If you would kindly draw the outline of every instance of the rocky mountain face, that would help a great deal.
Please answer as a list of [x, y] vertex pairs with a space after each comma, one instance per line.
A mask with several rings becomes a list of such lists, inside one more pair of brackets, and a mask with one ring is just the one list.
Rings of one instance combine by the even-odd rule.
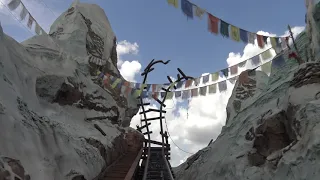
[[[284, 53], [285, 61], [282, 67], [273, 66], [269, 78], [264, 72], [249, 70], [242, 72], [233, 90], [233, 92], [228, 102], [226, 123], [217, 139], [207, 147], [201, 150], [194, 155], [188, 158], [186, 162], [174, 169], [176, 174], [177, 180], [207, 180], [211, 179], [220, 180], [229, 179], [264, 180], [303, 179], [314, 180], [319, 179], [320, 175], [320, 137], [320, 64], [319, 59], [309, 59], [309, 62], [299, 65], [295, 59], [288, 59], [288, 53]], [[308, 39], [304, 31], [296, 40], [302, 57], [306, 57], [305, 50], [309, 48]]]
[[121, 156], [130, 148], [138, 148], [142, 146], [143, 136], [129, 127], [131, 118], [136, 114], [138, 110], [135, 99], [131, 99], [124, 97], [117, 91], [107, 85], [103, 87], [97, 79], [97, 70], [122, 78], [117, 67], [116, 39], [109, 22], [103, 10], [96, 5], [80, 3], [76, 0], [67, 11], [61, 14], [51, 27], [49, 35], [35, 36], [21, 43], [4, 34], [0, 25], [0, 176], [0, 180], [10, 179], [33, 180], [85, 180], [98, 179], [109, 165]]

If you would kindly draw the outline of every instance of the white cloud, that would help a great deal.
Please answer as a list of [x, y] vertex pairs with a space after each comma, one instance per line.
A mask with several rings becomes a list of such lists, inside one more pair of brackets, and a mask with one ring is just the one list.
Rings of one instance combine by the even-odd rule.
[[[220, 133], [222, 127], [225, 123], [226, 117], [226, 107], [234, 85], [228, 82], [228, 90], [225, 92], [215, 94], [191, 99], [187, 106], [181, 106], [176, 104], [177, 102], [181, 102], [181, 100], [168, 101], [166, 103], [170, 107], [174, 105], [173, 109], [168, 109], [166, 115], [169, 131], [174, 142], [182, 149], [189, 152], [194, 153], [206, 146], [207, 146], [211, 139], [215, 140]], [[247, 44], [242, 52], [230, 52], [226, 61], [230, 67], [231, 66], [256, 55], [271, 47], [267, 45], [264, 49], [260, 49], [257, 45]], [[184, 162], [191, 155], [175, 147], [175, 146], [170, 139], [172, 159], [171, 162], [172, 166], [176, 166]], [[157, 121], [153, 121], [150, 129], [155, 133], [151, 137], [161, 142], [161, 138], [159, 134], [159, 124]], [[136, 124], [140, 124], [140, 116], [136, 115], [133, 119], [131, 125], [134, 128]], [[239, 69], [240, 72], [254, 67], [248, 62], [244, 68]], [[302, 31], [304, 27], [293, 27], [292, 31], [298, 33]], [[276, 34], [260, 31], [257, 34], [273, 36], [276, 36]], [[158, 113], [153, 113], [148, 117], [154, 117], [158, 116]], [[276, 54], [272, 51], [273, 56]], [[204, 73], [203, 76], [209, 73]], [[156, 108], [154, 105], [152, 107]], [[257, 41], [254, 42], [257, 44]]]
[[135, 81], [135, 76], [139, 73], [141, 69], [141, 64], [136, 60], [131, 61], [125, 60], [123, 60], [123, 56], [126, 55], [137, 55], [139, 51], [139, 47], [137, 43], [136, 42], [132, 43], [129, 42], [125, 40], [124, 40], [117, 43], [117, 49], [118, 61], [117, 65], [120, 72], [123, 77], [128, 81]]

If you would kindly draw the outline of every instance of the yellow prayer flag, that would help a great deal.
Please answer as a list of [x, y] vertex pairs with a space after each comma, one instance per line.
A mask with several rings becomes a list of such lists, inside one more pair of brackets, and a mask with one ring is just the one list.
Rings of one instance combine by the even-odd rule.
[[140, 89], [143, 90], [144, 90], [145, 87], [147, 87], [147, 84], [141, 84], [141, 85]]
[[134, 92], [133, 97], [136, 98], [139, 96], [140, 96], [141, 92], [141, 89], [135, 89]]
[[120, 78], [116, 78], [116, 79], [111, 86], [113, 88], [115, 88], [121, 81], [121, 79]]
[[275, 48], [277, 44], [276, 42], [276, 38], [274, 37], [270, 37], [270, 40], [273, 48]]
[[217, 73], [213, 73], [211, 74], [212, 78], [212, 81], [217, 81], [219, 78], [219, 73], [215, 72]]
[[178, 0], [167, 0], [168, 4], [169, 4], [175, 7], [176, 8], [178, 8]]
[[167, 99], [169, 100], [173, 98], [174, 93], [172, 92], [167, 92], [166, 100]]
[[265, 60], [272, 58], [272, 54], [270, 50], [270, 49], [262, 53], [261, 54], [262, 59]]
[[206, 12], [205, 10], [197, 6], [195, 6], [195, 14], [197, 17], [202, 18], [203, 14]]
[[240, 32], [239, 28], [232, 25], [231, 26], [231, 38], [236, 41], [240, 41]]

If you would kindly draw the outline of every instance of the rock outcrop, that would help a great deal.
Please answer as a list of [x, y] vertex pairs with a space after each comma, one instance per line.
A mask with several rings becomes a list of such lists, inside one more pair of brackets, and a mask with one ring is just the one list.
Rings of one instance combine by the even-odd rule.
[[86, 180], [97, 179], [109, 165], [133, 147], [137, 149], [141, 148], [143, 139], [142, 135], [129, 127], [131, 118], [137, 113], [137, 100], [124, 97], [121, 93], [108, 86], [101, 87], [101, 83], [96, 81], [97, 71], [107, 72], [122, 79], [117, 66], [116, 39], [109, 22], [102, 9], [96, 5], [80, 3], [76, 0], [68, 10], [57, 19], [52, 26], [49, 35], [34, 36], [20, 44], [10, 37], [4, 34], [0, 25], [0, 175], [0, 179], [43, 180]]
[[[320, 176], [320, 167], [317, 165], [320, 160], [319, 152], [320, 148], [319, 127], [320, 119], [320, 63], [312, 61], [299, 66], [294, 59], [288, 59], [288, 54], [284, 54], [286, 63], [281, 68], [273, 67], [269, 77], [262, 72], [258, 71], [253, 73], [249, 70], [242, 72], [230, 98], [227, 107], [227, 118], [226, 123], [217, 139], [207, 147], [201, 150], [175, 169], [177, 180], [242, 179], [252, 180], [261, 179], [265, 180], [300, 179], [317, 180]], [[302, 46], [301, 43], [306, 43], [305, 35], [303, 34], [297, 38], [298, 46]]]

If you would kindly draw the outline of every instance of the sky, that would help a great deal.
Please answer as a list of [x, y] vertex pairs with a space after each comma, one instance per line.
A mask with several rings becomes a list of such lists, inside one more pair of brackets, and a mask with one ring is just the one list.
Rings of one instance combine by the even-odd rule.
[[[189, 76], [198, 77], [204, 74], [216, 72], [229, 66], [258, 54], [264, 50], [256, 46], [235, 41], [218, 35], [214, 35], [208, 32], [207, 17], [189, 19], [182, 13], [181, 9], [168, 5], [166, 0], [155, 0], [151, 1], [143, 0], [79, 0], [81, 2], [98, 4], [105, 12], [117, 37], [118, 43], [117, 49], [118, 57], [118, 66], [122, 75], [126, 80], [140, 82], [142, 79], [140, 75], [143, 70], [152, 59], [171, 60], [168, 65], [158, 65], [148, 80], [149, 83], [158, 84], [167, 83], [166, 75], [176, 77], [178, 67]], [[232, 91], [233, 86], [229, 86], [227, 91], [209, 96], [194, 98], [189, 101], [173, 100], [167, 102], [168, 105], [166, 119], [173, 143], [170, 139], [172, 153], [171, 161], [172, 166], [176, 166], [185, 161], [189, 156], [207, 145], [211, 139], [216, 139], [225, 123], [226, 114], [225, 109]], [[286, 26], [290, 25], [295, 35], [304, 30], [306, 9], [304, 1], [278, 0], [261, 1], [251, 0], [236, 1], [226, 0], [192, 0], [193, 3], [229, 23], [246, 30], [264, 35], [274, 35], [281, 36], [288, 33]], [[48, 32], [55, 19], [70, 6], [72, 0], [21, 0], [30, 12], [44, 30]], [[19, 23], [3, 5], [11, 0], [0, 0], [0, 19], [4, 32], [20, 42], [31, 37], [35, 34], [26, 29], [26, 22]], [[140, 123], [140, 116], [136, 115], [132, 118], [131, 126], [134, 127]], [[153, 133], [160, 129], [158, 124], [152, 123]], [[154, 133], [154, 138], [160, 139], [159, 133]]]

